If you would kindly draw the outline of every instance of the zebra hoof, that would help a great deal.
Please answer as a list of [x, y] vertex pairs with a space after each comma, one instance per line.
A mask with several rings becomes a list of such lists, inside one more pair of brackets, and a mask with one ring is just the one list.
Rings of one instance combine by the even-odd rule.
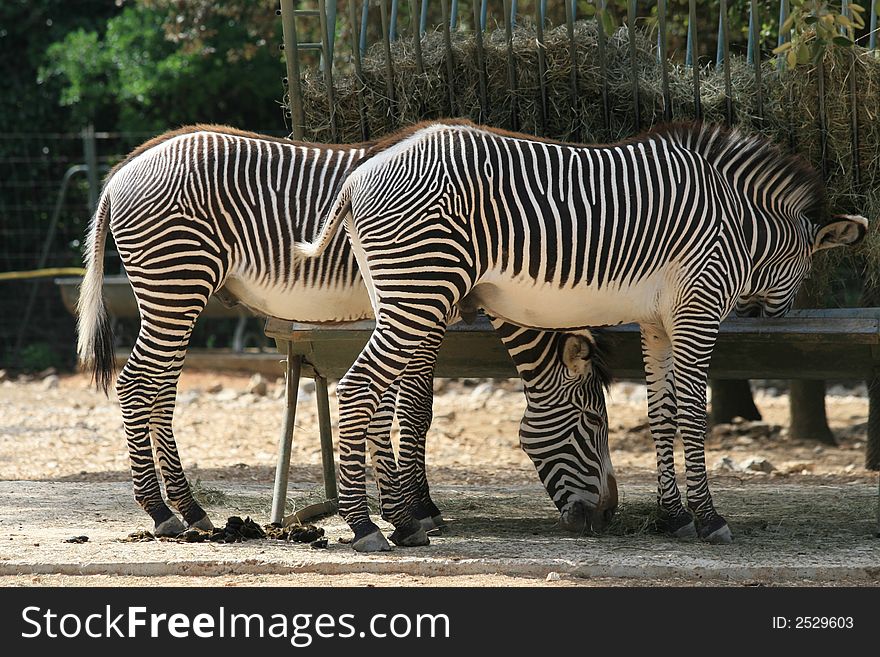
[[728, 524], [723, 517], [717, 516], [699, 530], [700, 539], [711, 544], [731, 544], [734, 540]]
[[154, 535], [158, 537], [175, 537], [187, 530], [183, 523], [176, 516], [172, 515], [166, 520], [155, 526]]
[[683, 509], [674, 514], [664, 514], [664, 518], [661, 522], [667, 534], [678, 539], [695, 539], [698, 535], [695, 522], [691, 514]]
[[672, 536], [678, 539], [687, 540], [696, 539], [698, 535], [695, 522], [692, 520], [685, 525], [671, 532], [670, 532]]
[[205, 515], [199, 520], [189, 524], [189, 528], [191, 529], [195, 528], [200, 530], [209, 532], [214, 530], [214, 526], [207, 515]]
[[423, 530], [427, 533], [433, 531], [439, 531], [447, 527], [447, 524], [440, 514], [422, 518], [419, 521]]
[[396, 529], [390, 536], [391, 541], [396, 545], [400, 547], [414, 547], [428, 545], [430, 541], [425, 530], [420, 522], [414, 519], [409, 522]]
[[390, 551], [391, 547], [379, 528], [369, 520], [352, 527], [355, 535], [351, 543], [353, 549], [358, 552], [373, 552]]

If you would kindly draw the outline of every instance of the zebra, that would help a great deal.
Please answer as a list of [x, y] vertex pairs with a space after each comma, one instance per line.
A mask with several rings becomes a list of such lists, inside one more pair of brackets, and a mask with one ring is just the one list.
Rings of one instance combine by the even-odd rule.
[[[96, 384], [108, 393], [114, 372], [111, 329], [102, 292], [103, 254], [108, 232], [112, 234], [136, 297], [141, 329], [116, 385], [128, 446], [135, 499], [152, 518], [156, 535], [177, 535], [188, 525], [207, 530], [214, 526], [192, 494], [182, 466], [172, 428], [177, 384], [195, 321], [213, 293], [228, 303], [240, 303], [257, 313], [298, 321], [335, 322], [373, 318], [372, 306], [347, 238], [335, 239], [319, 261], [298, 261], [293, 254], [293, 243], [314, 237], [337, 184], [365, 151], [366, 145], [315, 145], [268, 137], [223, 126], [195, 125], [168, 132], [138, 146], [108, 174], [86, 239], [84, 275], [78, 305], [78, 354], [91, 368]], [[593, 377], [589, 365], [592, 344], [584, 337], [518, 329], [499, 321], [493, 322], [525, 382], [527, 409], [521, 425], [522, 446], [532, 459], [560, 514], [560, 524], [568, 529], [591, 528], [603, 522], [613, 506], [595, 511], [600, 487], [617, 489], [608, 453], [602, 377]], [[425, 474], [424, 438], [431, 421], [433, 348], [424, 362], [415, 357], [411, 373], [389, 388], [370, 435], [383, 515], [407, 530], [396, 537], [402, 544], [428, 541], [423, 530], [443, 523], [441, 512], [431, 498]], [[394, 451], [386, 448], [396, 400], [401, 430], [399, 477], [406, 487], [398, 491]], [[184, 518], [182, 523], [162, 497], [156, 467], [161, 471], [169, 504]]]
[[[658, 461], [658, 501], [664, 526], [672, 535], [722, 543], [733, 541], [728, 524], [715, 510], [708, 486], [704, 450], [707, 370], [721, 320], [736, 306], [740, 313], [776, 317], [787, 312], [817, 250], [859, 242], [868, 230], [865, 217], [843, 215], [825, 226], [818, 221], [824, 205], [824, 189], [818, 174], [800, 157], [783, 154], [769, 140], [706, 124], [670, 124], [616, 145], [594, 146], [567, 144], [451, 120], [406, 129], [382, 141], [346, 178], [315, 242], [296, 245], [301, 256], [320, 255], [344, 221], [376, 313], [376, 330], [358, 358], [338, 385], [341, 451], [351, 459], [341, 467], [340, 512], [359, 537], [380, 533], [369, 517], [356, 455], [363, 450], [361, 433], [386, 385], [407, 365], [411, 351], [440, 326], [451, 308], [481, 309], [502, 320], [531, 328], [574, 332], [585, 327], [637, 322], [640, 326], [648, 392], [648, 413]], [[688, 511], [676, 483], [672, 441], [680, 430], [685, 453]]]

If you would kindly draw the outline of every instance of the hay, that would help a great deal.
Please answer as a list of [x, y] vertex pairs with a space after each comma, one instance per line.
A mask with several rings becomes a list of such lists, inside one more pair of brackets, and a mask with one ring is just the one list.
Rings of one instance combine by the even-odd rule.
[[[446, 47], [441, 30], [426, 34], [422, 40], [424, 73], [418, 74], [412, 40], [406, 37], [391, 43], [393, 74], [389, 96], [383, 43], [373, 44], [363, 59], [363, 99], [371, 139], [422, 120], [456, 116], [498, 127], [511, 128], [511, 107], [516, 106], [519, 131], [560, 139], [596, 143], [615, 142], [636, 132], [632, 93], [632, 69], [637, 71], [641, 125], [645, 129], [663, 120], [661, 69], [652, 38], [644, 30], [636, 29], [636, 63], [631, 62], [628, 29], [621, 28], [606, 39], [606, 90], [610, 112], [610, 125], [603, 124], [603, 80], [600, 72], [596, 21], [575, 23], [577, 91], [576, 107], [572, 110], [570, 45], [565, 25], [545, 30], [547, 109], [546, 130], [541, 118], [541, 100], [534, 25], [524, 21], [514, 30], [512, 47], [517, 77], [516, 92], [509, 90], [507, 44], [503, 28], [483, 33], [488, 99], [485, 116], [481, 116], [476, 44], [473, 33], [457, 32], [451, 36], [455, 79], [447, 80]], [[854, 69], [856, 78], [861, 174], [858, 184], [854, 173], [851, 124], [852, 101], [848, 84], [852, 57], [849, 50], [833, 49], [825, 56], [826, 163], [828, 207], [834, 213], [851, 212], [866, 215], [873, 222], [867, 241], [859, 248], [842, 250], [817, 258], [813, 286], [828, 282], [844, 261], [866, 281], [866, 290], [880, 284], [880, 126], [880, 60], [861, 48], [854, 48]], [[759, 132], [805, 156], [819, 168], [822, 160], [818, 112], [816, 68], [800, 67], [794, 73], [776, 71], [775, 60], [765, 62], [762, 69], [763, 122], [756, 115], [757, 90], [752, 67], [739, 57], [731, 57], [730, 68], [734, 122], [747, 132]], [[334, 77], [337, 135], [332, 135], [325, 86], [319, 70], [306, 72], [302, 83], [306, 139], [321, 142], [356, 142], [362, 139], [358, 94], [360, 82], [351, 73]], [[722, 122], [727, 118], [723, 68], [701, 68], [701, 104], [706, 121]], [[691, 119], [694, 115], [692, 69], [672, 64], [668, 70], [670, 99], [675, 120]], [[455, 106], [450, 107], [450, 82]]]

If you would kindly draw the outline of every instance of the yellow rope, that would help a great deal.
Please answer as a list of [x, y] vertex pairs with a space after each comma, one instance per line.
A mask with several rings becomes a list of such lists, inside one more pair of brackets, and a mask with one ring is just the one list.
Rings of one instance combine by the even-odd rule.
[[63, 267], [59, 268], [50, 268], [37, 270], [10, 272], [6, 272], [0, 273], [0, 281], [7, 280], [13, 280], [55, 276], [83, 276], [86, 270], [82, 268], [70, 267]]

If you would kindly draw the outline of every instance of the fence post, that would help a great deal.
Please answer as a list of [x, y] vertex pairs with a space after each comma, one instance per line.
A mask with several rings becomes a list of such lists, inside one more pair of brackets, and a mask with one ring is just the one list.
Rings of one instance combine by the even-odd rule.
[[98, 180], [96, 148], [95, 130], [93, 125], [89, 124], [83, 131], [82, 134], [84, 153], [84, 161], [87, 168], [88, 192], [88, 202], [89, 214], [93, 216], [96, 211], [97, 207], [99, 185]]
[[285, 52], [288, 86], [288, 98], [291, 115], [291, 132], [294, 140], [302, 140], [304, 135], [302, 97], [300, 82], [299, 62], [293, 0], [281, 0], [281, 8], [283, 41], [282, 48]]

